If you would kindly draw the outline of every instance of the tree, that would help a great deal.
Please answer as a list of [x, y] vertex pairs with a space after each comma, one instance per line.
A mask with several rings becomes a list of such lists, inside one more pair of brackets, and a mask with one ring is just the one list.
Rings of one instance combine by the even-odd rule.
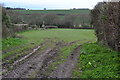
[[3, 6], [2, 8], [2, 36], [3, 38], [7, 38], [9, 36], [13, 36], [14, 34], [12, 27], [11, 20], [10, 22], [10, 17], [7, 15], [6, 10]]
[[69, 15], [65, 17], [64, 20], [64, 24], [67, 28], [71, 28], [74, 27], [77, 16], [75, 15]]
[[58, 21], [58, 16], [55, 14], [46, 14], [43, 16], [43, 20], [45, 23], [45, 25], [57, 25]]

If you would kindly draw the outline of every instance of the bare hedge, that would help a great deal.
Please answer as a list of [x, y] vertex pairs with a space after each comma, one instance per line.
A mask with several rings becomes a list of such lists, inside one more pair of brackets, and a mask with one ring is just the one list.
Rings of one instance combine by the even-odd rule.
[[113, 48], [115, 50], [120, 52], [120, 2], [100, 2], [100, 4], [99, 2], [91, 12], [92, 23], [96, 30], [96, 34], [98, 39], [98, 42], [108, 46], [111, 48]]
[[13, 37], [15, 37], [15, 33], [17, 32], [21, 32], [27, 30], [28, 30], [28, 24], [15, 24], [11, 23], [10, 19], [11, 18], [7, 15], [6, 10], [5, 8], [2, 8], [2, 38]]

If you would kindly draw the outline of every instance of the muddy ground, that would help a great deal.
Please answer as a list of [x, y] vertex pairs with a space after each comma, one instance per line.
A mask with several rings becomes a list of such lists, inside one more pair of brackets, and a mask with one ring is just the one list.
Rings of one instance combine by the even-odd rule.
[[[72, 77], [72, 73], [73, 67], [74, 69], [77, 62], [77, 59], [80, 54], [80, 45], [79, 45], [72, 51], [71, 52], [66, 61], [58, 65], [56, 69], [50, 72], [50, 71], [48, 72], [47, 69], [48, 71], [48, 66], [54, 62], [55, 57], [60, 57], [56, 55], [61, 53], [59, 53], [59, 52], [61, 48], [65, 47], [63, 46], [68, 46], [68, 47], [73, 44], [74, 44], [79, 41], [75, 41], [67, 43], [65, 43], [64, 41], [60, 41], [56, 42], [51, 40], [53, 39], [47, 39], [47, 40], [42, 43], [43, 44], [38, 45], [39, 47], [39, 48], [36, 46], [37, 47], [32, 49], [35, 50], [30, 56], [28, 52], [28, 55], [22, 56], [23, 60], [19, 59], [15, 61], [13, 61], [15, 62], [11, 65], [12, 69], [8, 70], [3, 74], [3, 78], [70, 78]], [[17, 61], [17, 62], [15, 65], [14, 63]], [[46, 75], [47, 72], [50, 73]], [[5, 66], [4, 64], [3, 67]]]

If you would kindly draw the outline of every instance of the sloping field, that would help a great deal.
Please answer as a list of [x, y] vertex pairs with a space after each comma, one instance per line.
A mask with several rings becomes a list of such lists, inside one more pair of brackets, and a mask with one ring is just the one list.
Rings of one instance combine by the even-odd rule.
[[[45, 16], [47, 15], [49, 16], [51, 14], [57, 17], [56, 18], [57, 20], [55, 21], [59, 21], [58, 23], [60, 22], [61, 24], [65, 22], [65, 21], [69, 21], [69, 17], [71, 21], [72, 18], [74, 18], [74, 23], [79, 26], [79, 24], [86, 23], [86, 24], [90, 24], [90, 17], [89, 13], [90, 15], [90, 10], [7, 10], [7, 13], [10, 14], [8, 15], [12, 17], [11, 21], [13, 22], [20, 23], [22, 21], [23, 21], [28, 24], [30, 23], [28, 22], [34, 23], [34, 21], [37, 22], [39, 22], [40, 25], [42, 23]], [[16, 18], [14, 17], [18, 17], [18, 19]]]
[[[23, 38], [20, 40], [24, 40], [25, 42], [24, 44], [24, 42], [14, 47], [8, 46], [10, 47], [8, 51], [3, 51], [6, 53], [3, 53], [3, 77], [6, 78], [19, 78], [17, 77], [26, 78], [38, 78], [49, 77], [56, 78], [54, 77], [61, 78], [72, 77], [72, 70], [75, 66], [77, 62], [77, 59], [80, 54], [80, 49], [82, 44], [96, 41], [96, 38], [94, 34], [94, 30], [76, 29], [48, 29], [44, 30], [33, 30], [20, 33], [17, 34]], [[9, 40], [13, 40], [15, 39], [11, 39]], [[10, 43], [13, 41], [9, 42]], [[64, 72], [61, 72], [62, 71]]]
[[70, 42], [79, 40], [84, 41], [92, 41], [96, 40], [96, 36], [94, 34], [94, 30], [80, 29], [50, 29], [46, 30], [39, 30], [27, 31], [19, 34], [25, 37], [29, 40], [35, 41], [42, 40], [40, 39], [44, 40], [44, 38], [55, 38], [59, 40], [64, 40], [62, 41]]
[[56, 14], [89, 14], [90, 12], [90, 10], [14, 10], [14, 11], [23, 13], [24, 14], [35, 14], [33, 13], [38, 14], [45, 14], [49, 13]]

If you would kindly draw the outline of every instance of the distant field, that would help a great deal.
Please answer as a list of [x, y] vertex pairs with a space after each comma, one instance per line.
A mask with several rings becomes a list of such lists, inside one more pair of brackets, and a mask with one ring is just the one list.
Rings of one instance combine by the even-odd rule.
[[38, 14], [40, 13], [41, 14], [51, 13], [54, 14], [89, 14], [90, 12], [90, 10], [13, 10], [19, 12], [20, 12], [24, 14], [35, 14], [33, 13]]
[[11, 20], [14, 20], [13, 23], [14, 22], [17, 20], [15, 18], [15, 21], [14, 18], [17, 17], [19, 18], [18, 22], [20, 20], [22, 20], [27, 23], [29, 23], [27, 22], [33, 19], [35, 19], [36, 15], [38, 19], [38, 15], [40, 20], [41, 18], [42, 20], [42, 17], [46, 14], [53, 14], [57, 15], [58, 19], [61, 20], [65, 20], [68, 16], [71, 17], [68, 15], [75, 16], [77, 17], [75, 18], [74, 22], [76, 25], [84, 23], [89, 24], [90, 24], [90, 17], [89, 13], [90, 15], [90, 10], [11, 10], [13, 11], [9, 10], [7, 12], [9, 15], [10, 16], [13, 18]]

